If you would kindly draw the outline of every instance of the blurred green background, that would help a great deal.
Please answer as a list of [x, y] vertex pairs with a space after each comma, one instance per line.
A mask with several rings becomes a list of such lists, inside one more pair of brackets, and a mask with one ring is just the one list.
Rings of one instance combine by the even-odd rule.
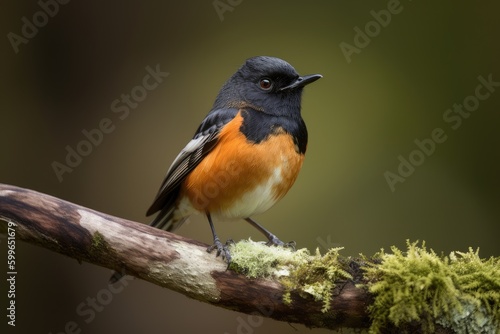
[[[6, 37], [1, 45], [0, 153], [0, 182], [29, 188], [113, 215], [146, 223], [150, 220], [144, 216], [171, 161], [192, 136], [199, 123], [208, 112], [221, 85], [249, 56], [270, 55], [288, 60], [301, 74], [322, 73], [324, 78], [305, 89], [302, 112], [310, 133], [307, 157], [299, 179], [285, 199], [257, 219], [282, 239], [310, 249], [345, 246], [344, 255], [370, 254], [393, 245], [404, 247], [405, 240], [426, 240], [428, 246], [440, 253], [479, 247], [481, 256], [499, 255], [500, 86], [454, 131], [442, 118], [445, 111], [475, 93], [479, 75], [500, 82], [500, 38], [499, 4], [492, 2], [459, 2], [402, 1], [386, 27], [372, 26], [370, 43], [353, 54], [349, 64], [339, 46], [343, 42], [354, 45], [355, 27], [362, 29], [375, 17], [369, 12], [387, 9], [388, 1], [294, 1], [242, 1], [219, 16], [212, 1], [72, 1], [59, 7], [59, 12], [15, 53], [6, 35], [10, 32], [20, 35], [24, 16], [30, 20], [42, 8], [34, 1], [6, 1], [2, 4], [0, 29]], [[247, 322], [248, 316], [206, 305], [137, 279], [110, 300], [89, 324], [75, 309], [107, 287], [110, 270], [74, 260], [18, 241], [17, 252], [17, 333], [61, 333], [69, 321], [74, 321], [82, 333], [237, 333], [242, 319]], [[54, 161], [64, 162], [66, 144], [74, 148], [84, 137], [81, 131], [95, 129], [103, 118], [111, 119], [115, 128], [76, 168], [59, 182], [51, 166]], [[434, 128], [442, 128], [448, 138], [402, 183], [397, 183], [393, 193], [383, 175], [387, 170], [397, 174], [399, 154], [406, 158], [417, 148], [413, 140], [429, 138]], [[111, 102], [141, 84], [147, 68], [157, 66], [170, 75], [122, 120], [111, 109]], [[306, 327], [265, 319], [249, 329], [254, 333], [310, 333]], [[235, 225], [217, 224], [221, 239], [262, 238], [244, 221]], [[180, 228], [179, 233], [208, 243], [212, 240], [207, 222], [199, 216]], [[6, 241], [0, 238], [1, 254], [6, 254]], [[2, 279], [2, 299], [6, 295]]]

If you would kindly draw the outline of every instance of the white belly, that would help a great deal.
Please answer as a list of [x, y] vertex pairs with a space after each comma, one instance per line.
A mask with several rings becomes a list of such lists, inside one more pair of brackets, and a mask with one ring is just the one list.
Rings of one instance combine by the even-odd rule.
[[[265, 212], [275, 204], [279, 199], [276, 195], [275, 188], [282, 180], [281, 168], [276, 168], [270, 178], [265, 182], [248, 191], [239, 198], [235, 200], [231, 206], [224, 207], [219, 210], [210, 212], [211, 216], [218, 220], [242, 218], [241, 219]], [[206, 212], [200, 212], [195, 209], [193, 205], [187, 197], [183, 197], [179, 203], [175, 215], [178, 217], [186, 217], [193, 213], [198, 212], [203, 214]]]
[[245, 193], [242, 197], [235, 201], [233, 205], [220, 212], [216, 213], [214, 211], [214, 215], [218, 215], [222, 218], [246, 218], [256, 214], [259, 214], [265, 212], [275, 204], [279, 198], [276, 197], [275, 186], [282, 181], [281, 168], [276, 168], [271, 177], [264, 183]]

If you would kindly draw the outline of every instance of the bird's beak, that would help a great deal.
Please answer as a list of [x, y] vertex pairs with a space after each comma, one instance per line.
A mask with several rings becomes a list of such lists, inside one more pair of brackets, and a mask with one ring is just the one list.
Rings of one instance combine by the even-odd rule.
[[283, 91], [290, 90], [302, 87], [315, 81], [323, 77], [319, 74], [311, 74], [313, 75], [300, 76], [293, 82], [289, 85], [280, 89], [279, 91]]

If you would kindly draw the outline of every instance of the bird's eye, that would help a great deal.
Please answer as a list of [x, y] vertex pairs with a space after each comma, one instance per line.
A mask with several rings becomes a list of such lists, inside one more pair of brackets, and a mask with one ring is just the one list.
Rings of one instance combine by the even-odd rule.
[[273, 82], [268, 78], [263, 78], [261, 79], [260, 80], [259, 85], [261, 89], [267, 91], [273, 88]]

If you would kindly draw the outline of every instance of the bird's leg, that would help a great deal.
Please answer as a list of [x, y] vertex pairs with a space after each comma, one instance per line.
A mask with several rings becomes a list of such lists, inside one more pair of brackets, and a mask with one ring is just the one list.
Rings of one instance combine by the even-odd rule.
[[268, 240], [269, 241], [265, 244], [271, 246], [271, 245], [287, 247], [292, 248], [294, 251], [296, 245], [295, 241], [293, 241], [286, 243], [283, 242], [279, 239], [273, 234], [262, 226], [252, 219], [248, 217], [244, 219], [263, 234], [265, 235]]
[[230, 253], [229, 248], [228, 246], [235, 241], [229, 240], [223, 245], [217, 235], [214, 227], [210, 213], [207, 212], [206, 215], [209, 222], [210, 226], [213, 236], [214, 244], [211, 246], [207, 248], [207, 252], [211, 253], [214, 249], [217, 249], [216, 257], [217, 257], [222, 254], [222, 258], [226, 260], [228, 264], [228, 266], [231, 262], [231, 257]]

